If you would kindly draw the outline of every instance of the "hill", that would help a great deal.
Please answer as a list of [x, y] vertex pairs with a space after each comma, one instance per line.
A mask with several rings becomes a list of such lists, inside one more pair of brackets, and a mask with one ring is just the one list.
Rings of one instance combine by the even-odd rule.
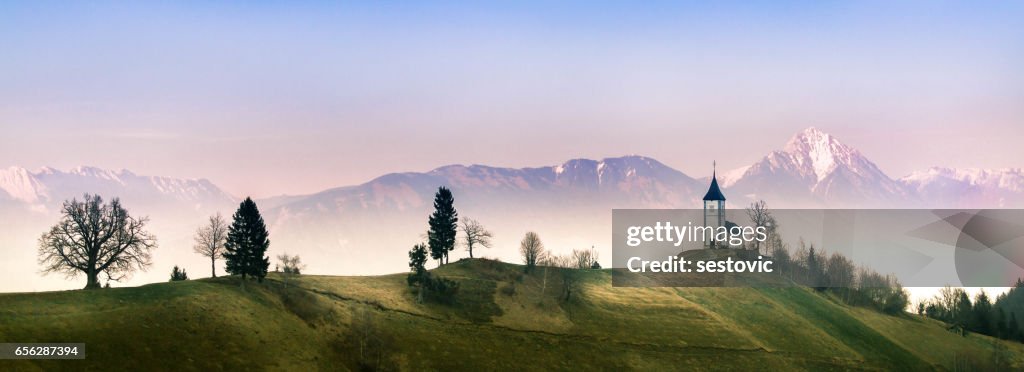
[[849, 369], [876, 370], [943, 370], [966, 364], [989, 367], [997, 348], [1018, 368], [1024, 365], [1024, 346], [973, 334], [963, 337], [947, 331], [940, 322], [911, 315], [895, 317], [845, 305], [805, 288], [614, 288], [609, 270], [540, 269], [524, 276], [521, 266], [480, 259], [460, 261], [432, 271], [461, 283], [454, 304], [417, 304], [402, 274], [366, 277], [303, 276], [291, 280], [273, 273], [263, 285], [252, 283], [241, 289], [236, 278], [219, 278], [90, 291], [0, 294], [0, 342], [86, 342], [86, 360], [48, 361], [0, 361], [1, 370], [218, 370], [223, 369], [358, 370], [360, 363], [400, 370], [696, 369], [701, 370], [747, 369], [792, 370]]

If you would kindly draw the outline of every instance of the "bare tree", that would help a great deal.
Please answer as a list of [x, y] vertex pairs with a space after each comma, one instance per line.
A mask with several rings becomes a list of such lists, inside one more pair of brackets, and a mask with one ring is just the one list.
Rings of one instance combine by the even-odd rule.
[[568, 256], [564, 256], [543, 252], [537, 262], [543, 267], [543, 271], [540, 298], [543, 299], [546, 291], [548, 275], [548, 271], [551, 269], [565, 267], [570, 267], [572, 259]]
[[[768, 229], [772, 228], [771, 224], [774, 220], [766, 207], [765, 201], [761, 200], [753, 203], [745, 210], [748, 216], [755, 227], [764, 227]], [[754, 240], [755, 250], [760, 253], [761, 242], [757, 240]]]
[[462, 229], [464, 234], [464, 238], [463, 242], [467, 249], [470, 258], [473, 258], [473, 248], [479, 246], [487, 248], [491, 248], [492, 233], [484, 228], [482, 224], [475, 220], [466, 217], [462, 222]]
[[581, 269], [590, 269], [594, 267], [594, 263], [598, 260], [598, 252], [592, 247], [589, 249], [573, 249], [571, 256], [571, 263], [570, 268]]
[[207, 225], [201, 227], [197, 230], [195, 238], [194, 251], [202, 255], [211, 259], [211, 269], [212, 277], [216, 277], [216, 268], [215, 263], [217, 259], [221, 258], [225, 250], [224, 245], [226, 241], [228, 226], [222, 215], [218, 213], [210, 217]]
[[287, 254], [282, 254], [277, 256], [277, 258], [280, 262], [280, 266], [285, 274], [294, 274], [296, 275], [301, 274], [301, 270], [305, 269], [305, 265], [301, 263], [301, 259], [299, 255], [291, 256]]
[[[566, 255], [545, 254], [544, 258], [540, 261], [543, 268], [541, 299], [546, 291], [549, 270], [556, 270], [560, 275], [562, 287], [562, 292], [559, 298], [563, 301], [568, 301], [579, 280], [575, 269], [583, 268], [580, 259], [580, 255], [589, 256], [590, 253], [582, 253], [588, 250], [574, 250], [572, 254]], [[583, 261], [589, 261], [589, 258], [584, 257]], [[585, 268], [591, 268], [588, 264]]]
[[283, 271], [282, 277], [286, 287], [293, 277], [301, 274], [301, 270], [305, 269], [305, 265], [301, 263], [300, 256], [297, 255], [291, 256], [287, 254], [283, 254], [276, 256], [280, 263], [279, 266]]
[[369, 370], [378, 370], [387, 369], [385, 365], [393, 339], [378, 326], [375, 312], [365, 308], [360, 308], [353, 313], [353, 318], [349, 327], [348, 339], [358, 350], [358, 361], [360, 369]]
[[544, 246], [537, 233], [530, 231], [532, 232], [527, 232], [521, 242], [520, 248], [520, 252], [528, 271], [532, 270], [540, 262], [542, 262], [546, 255]]
[[145, 270], [151, 263], [151, 251], [157, 247], [156, 238], [144, 230], [147, 218], [133, 218], [121, 205], [119, 199], [114, 198], [109, 204], [105, 204], [100, 196], [85, 194], [82, 202], [75, 199], [63, 203], [61, 220], [39, 238], [38, 257], [44, 273], [62, 273], [71, 278], [84, 273], [87, 279], [86, 289], [100, 288], [98, 277], [101, 273], [106, 275], [108, 280], [118, 281], [128, 277], [136, 269]]

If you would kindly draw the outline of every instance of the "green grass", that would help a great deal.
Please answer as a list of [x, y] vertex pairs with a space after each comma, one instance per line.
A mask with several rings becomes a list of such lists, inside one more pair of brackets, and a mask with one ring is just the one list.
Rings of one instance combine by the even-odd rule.
[[[571, 369], [660, 370], [687, 369], [705, 370], [766, 369], [803, 370], [948, 370], [965, 356], [977, 360], [990, 360], [994, 342], [1007, 346], [1017, 368], [1024, 367], [1024, 347], [978, 335], [962, 337], [946, 331], [940, 322], [909, 315], [893, 317], [865, 309], [849, 307], [805, 288], [614, 288], [607, 270], [564, 271], [554, 268], [523, 274], [523, 267], [484, 260], [463, 260], [433, 271], [461, 283], [454, 304], [418, 304], [403, 274], [369, 277], [303, 276], [285, 283], [273, 273], [263, 285], [250, 282], [243, 291], [234, 277], [156, 284], [133, 288], [0, 295], [0, 342], [86, 342], [87, 360], [43, 361], [0, 361], [0, 370], [265, 370], [356, 370], [361, 367], [354, 321], [358, 312], [370, 314], [374, 337], [383, 341], [381, 365], [394, 370], [567, 370]], [[569, 300], [564, 299], [562, 289], [566, 279], [574, 285]]]

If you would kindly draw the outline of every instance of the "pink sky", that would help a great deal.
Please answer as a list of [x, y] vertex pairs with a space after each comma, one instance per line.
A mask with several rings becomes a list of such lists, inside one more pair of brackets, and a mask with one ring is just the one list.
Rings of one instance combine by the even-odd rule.
[[845, 5], [805, 4], [796, 11], [751, 5], [551, 8], [538, 4], [460, 6], [456, 8], [405, 5], [383, 11], [372, 6], [265, 5], [194, 8], [186, 5], [76, 5], [51, 10], [45, 5], [23, 5], [0, 12], [0, 41], [8, 52], [0, 63], [0, 166], [127, 168], [141, 174], [209, 179], [236, 195], [264, 196], [315, 192], [330, 187], [360, 183], [387, 172], [424, 171], [453, 162], [515, 167], [553, 165], [574, 157], [596, 158], [634, 154], [651, 156], [694, 177], [706, 176], [712, 159], [725, 170], [751, 164], [807, 126], [815, 126], [858, 148], [893, 178], [934, 165], [995, 168], [1024, 166], [1024, 32], [1019, 26], [1020, 3], [1006, 3], [985, 7], [930, 4], [926, 12], [916, 4], [858, 3]]

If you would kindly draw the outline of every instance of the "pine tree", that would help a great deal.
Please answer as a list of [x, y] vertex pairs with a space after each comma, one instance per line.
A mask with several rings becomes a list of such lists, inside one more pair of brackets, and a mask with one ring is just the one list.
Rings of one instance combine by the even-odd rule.
[[973, 310], [971, 302], [966, 292], [960, 290], [956, 306], [955, 323], [965, 328], [972, 324]]
[[456, 241], [458, 214], [454, 206], [454, 199], [450, 190], [442, 186], [440, 187], [435, 195], [434, 206], [435, 210], [429, 218], [428, 243], [430, 250], [431, 258], [438, 260], [442, 263], [447, 263], [450, 251], [454, 250]]
[[1017, 320], [1014, 312], [1010, 312], [1010, 318], [1009, 322], [1007, 326], [1007, 335], [1008, 335], [1007, 339], [1012, 340], [1021, 341], [1021, 334]]
[[973, 313], [972, 320], [970, 325], [973, 331], [983, 334], [990, 335], [994, 335], [992, 327], [992, 305], [989, 298], [983, 289], [975, 298], [973, 309]]
[[426, 289], [427, 272], [425, 268], [425, 264], [427, 259], [427, 247], [423, 244], [417, 244], [410, 250], [409, 255], [410, 260], [409, 265], [410, 269], [412, 272], [408, 277], [408, 284], [413, 285], [418, 284], [420, 288], [418, 292], [418, 302], [422, 304], [424, 292]]
[[247, 276], [256, 277], [260, 283], [266, 275], [269, 265], [269, 257], [265, 256], [266, 251], [269, 246], [268, 231], [255, 203], [248, 196], [241, 204], [233, 216], [233, 222], [229, 228], [223, 256], [226, 261], [226, 271], [231, 275], [241, 274], [243, 287]]
[[1005, 312], [1002, 307], [996, 307], [996, 336], [1001, 339], [1008, 339], [1007, 322]]
[[183, 281], [188, 280], [187, 272], [183, 269], [179, 269], [179, 267], [178, 266], [174, 266], [171, 274], [170, 281]]

